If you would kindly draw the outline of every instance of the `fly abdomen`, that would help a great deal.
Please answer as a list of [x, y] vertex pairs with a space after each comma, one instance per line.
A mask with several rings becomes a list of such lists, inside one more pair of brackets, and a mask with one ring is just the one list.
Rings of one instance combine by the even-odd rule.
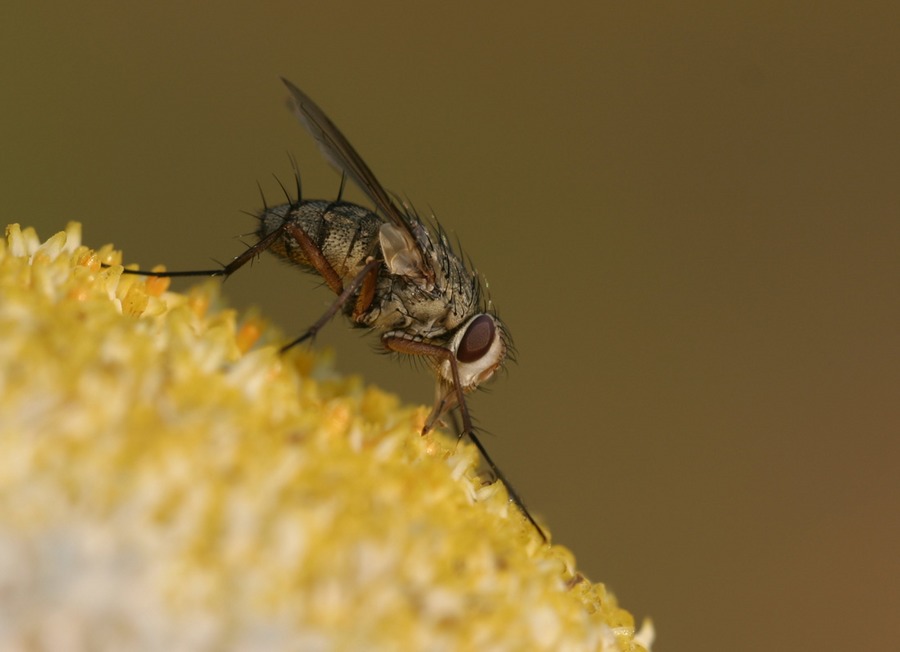
[[[322, 200], [310, 200], [292, 204], [285, 204], [264, 210], [259, 216], [260, 224], [257, 234], [261, 240], [287, 222], [289, 227], [295, 227], [305, 233], [341, 279], [346, 282], [354, 277], [361, 270], [369, 256], [378, 255], [378, 234], [381, 221], [376, 214], [361, 206], [346, 202], [333, 202]], [[313, 266], [291, 229], [287, 228], [268, 250], [288, 262], [315, 272]]]

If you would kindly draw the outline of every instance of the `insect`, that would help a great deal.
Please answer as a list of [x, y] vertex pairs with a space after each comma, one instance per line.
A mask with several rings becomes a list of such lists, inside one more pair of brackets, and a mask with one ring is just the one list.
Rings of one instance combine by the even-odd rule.
[[159, 276], [228, 276], [266, 250], [288, 262], [319, 275], [337, 296], [329, 308], [305, 333], [283, 347], [284, 351], [314, 336], [339, 310], [356, 326], [380, 332], [381, 344], [389, 351], [420, 357], [426, 361], [436, 376], [436, 402], [424, 425], [424, 435], [452, 411], [458, 411], [462, 424], [458, 437], [469, 436], [495, 478], [504, 484], [510, 498], [546, 543], [547, 537], [526, 508], [523, 501], [488, 454], [475, 432], [465, 397], [493, 376], [504, 364], [511, 349], [507, 330], [484, 297], [478, 275], [465, 265], [440, 229], [433, 233], [411, 208], [397, 205], [347, 139], [312, 99], [288, 80], [282, 79], [289, 92], [293, 112], [315, 141], [326, 160], [357, 185], [373, 203], [377, 212], [346, 201], [303, 200], [297, 173], [297, 200], [258, 212], [257, 242], [220, 269], [139, 274]]

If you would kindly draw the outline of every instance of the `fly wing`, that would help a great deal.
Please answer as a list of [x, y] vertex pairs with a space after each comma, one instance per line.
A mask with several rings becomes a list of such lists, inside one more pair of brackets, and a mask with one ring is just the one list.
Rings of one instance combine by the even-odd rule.
[[[315, 140], [322, 154], [330, 164], [350, 177], [384, 215], [392, 226], [390, 230], [395, 253], [398, 249], [404, 262], [402, 275], [423, 280], [430, 283], [434, 281], [434, 274], [413, 232], [409, 220], [404, 213], [392, 200], [365, 162], [342, 133], [312, 99], [287, 79], [281, 78], [291, 94], [291, 108], [298, 119]], [[393, 269], [391, 273], [399, 273]]]

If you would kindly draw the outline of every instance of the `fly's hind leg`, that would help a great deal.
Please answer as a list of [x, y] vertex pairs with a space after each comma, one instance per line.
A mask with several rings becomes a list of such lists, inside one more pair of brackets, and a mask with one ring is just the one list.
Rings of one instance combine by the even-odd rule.
[[308, 262], [323, 279], [330, 289], [336, 294], [341, 295], [344, 290], [341, 278], [325, 257], [320, 247], [315, 244], [307, 233], [295, 224], [288, 224], [286, 229], [301, 249]]
[[[239, 269], [272, 246], [278, 238], [282, 237], [289, 224], [286, 222], [258, 241], [228, 263], [217, 269], [179, 271], [167, 271], [159, 272], [123, 269], [123, 274], [165, 278], [206, 276], [217, 277], [221, 276], [227, 278]], [[111, 267], [104, 263], [103, 267]]]

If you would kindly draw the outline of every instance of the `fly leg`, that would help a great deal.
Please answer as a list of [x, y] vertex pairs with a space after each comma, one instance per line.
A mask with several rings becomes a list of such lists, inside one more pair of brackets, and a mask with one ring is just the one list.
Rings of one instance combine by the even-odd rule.
[[227, 264], [218, 269], [156, 272], [149, 271], [123, 270], [127, 274], [161, 277], [222, 276], [226, 278], [267, 249], [287, 233], [295, 241], [305, 257], [307, 262], [323, 279], [328, 287], [339, 296], [325, 313], [302, 335], [280, 349], [283, 352], [312, 337], [326, 324], [349, 299], [356, 290], [362, 288], [354, 306], [353, 317], [357, 318], [368, 309], [374, 298], [380, 260], [370, 260], [345, 289], [340, 277], [321, 251], [304, 230], [286, 219], [282, 224], [257, 242]]
[[[382, 342], [388, 349], [402, 354], [424, 356], [434, 358], [449, 364], [453, 380], [456, 398], [463, 424], [461, 435], [466, 434], [473, 435], [474, 429], [464, 398], [464, 393], [459, 378], [457, 362], [453, 353], [448, 349], [434, 344], [393, 336], [382, 337]], [[423, 434], [427, 433], [434, 425], [435, 417], [426, 423]], [[434, 410], [433, 414], [445, 411], [443, 408]]]
[[[475, 446], [490, 470], [506, 489], [510, 500], [538, 532], [544, 543], [549, 543], [545, 533], [532, 516], [518, 493], [490, 456], [476, 435], [466, 403], [462, 386], [460, 382], [457, 361], [452, 351], [437, 345], [391, 336], [381, 338], [387, 349], [400, 353], [430, 357], [448, 363], [450, 367], [459, 411], [462, 421], [462, 428], [459, 435], [467, 434], [470, 440]], [[422, 434], [426, 434], [434, 423], [427, 423]]]
[[308, 234], [296, 225], [290, 224], [285, 227], [300, 248], [308, 262], [323, 279], [330, 289], [336, 294], [341, 295], [344, 289], [340, 277], [325, 257], [320, 247], [314, 243]]
[[208, 270], [170, 271], [160, 272], [129, 270], [125, 269], [123, 273], [127, 274], [170, 278], [177, 277], [206, 276], [221, 276], [228, 277], [250, 261], [268, 249], [287, 232], [296, 242], [311, 266], [320, 274], [330, 289], [337, 294], [341, 294], [343, 287], [340, 277], [324, 257], [321, 250], [304, 231], [289, 220], [285, 220], [282, 224], [221, 268]]
[[308, 234], [296, 225], [289, 225], [287, 230], [297, 243], [309, 263], [323, 279], [330, 289], [338, 295], [336, 299], [325, 313], [302, 335], [281, 348], [282, 353], [312, 337], [342, 308], [356, 290], [360, 290], [352, 315], [354, 321], [367, 310], [373, 301], [380, 260], [371, 259], [345, 288], [339, 275], [325, 257], [320, 247], [314, 243]]
[[[126, 274], [166, 278], [199, 276], [228, 277], [256, 257], [273, 245], [276, 240], [282, 236], [289, 225], [285, 222], [277, 228], [244, 251], [227, 264], [217, 269], [203, 270], [173, 271], [155, 272], [124, 269], [122, 273]], [[104, 263], [103, 267], [110, 267]]]
[[[281, 348], [282, 353], [312, 337], [345, 305], [355, 291], [364, 286], [367, 279], [373, 275], [377, 275], [377, 270], [382, 261], [372, 258], [341, 292], [325, 313], [302, 335]], [[357, 310], [360, 304], [357, 300]]]

